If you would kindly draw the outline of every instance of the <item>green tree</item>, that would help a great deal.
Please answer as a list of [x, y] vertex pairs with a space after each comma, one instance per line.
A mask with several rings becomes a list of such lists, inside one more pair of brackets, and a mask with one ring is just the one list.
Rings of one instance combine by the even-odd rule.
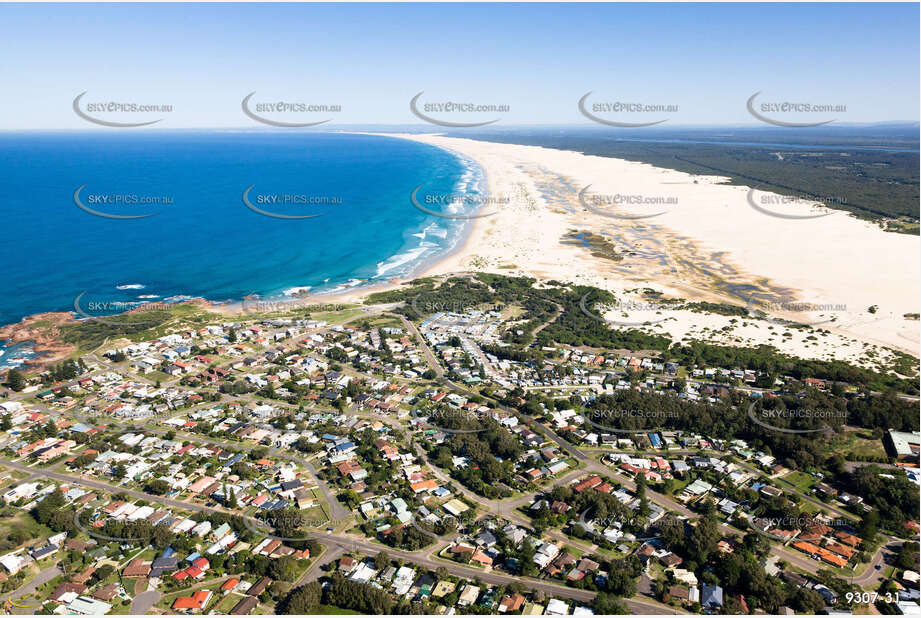
[[166, 481], [161, 479], [156, 479], [150, 481], [144, 485], [144, 492], [160, 496], [169, 492], [171, 488], [170, 484]]
[[172, 543], [174, 539], [174, 535], [167, 526], [159, 525], [158, 526], [154, 526], [152, 536], [151, 542], [156, 549], [164, 549]]
[[10, 389], [17, 392], [22, 391], [26, 385], [26, 381], [22, 373], [15, 369], [10, 369], [7, 374], [7, 384]]
[[290, 582], [296, 578], [297, 574], [297, 567], [296, 560], [290, 556], [282, 556], [278, 558], [271, 560], [266, 574], [272, 579]]
[[874, 509], [868, 512], [862, 519], [859, 526], [859, 535], [866, 544], [872, 544], [876, 536], [880, 519], [878, 511]]
[[691, 532], [688, 543], [688, 551], [692, 555], [701, 563], [706, 562], [709, 555], [716, 550], [716, 546], [721, 537], [717, 522], [713, 517], [705, 516], [699, 519], [697, 524]]
[[673, 515], [667, 515], [655, 524], [667, 548], [672, 551], [681, 552], [685, 544], [685, 530], [684, 521]]
[[592, 603], [595, 614], [610, 615], [625, 615], [631, 613], [621, 598], [606, 592], [599, 592]]
[[[49, 494], [32, 509], [32, 514], [36, 521], [42, 524], [48, 524], [55, 513], [65, 505], [65, 499], [63, 493], [59, 487]], [[74, 515], [71, 512], [71, 517]]]
[[635, 479], [636, 485], [636, 493], [637, 497], [640, 501], [639, 510], [639, 516], [645, 520], [650, 515], [650, 509], [646, 491], [647, 489], [647, 480], [644, 472], [637, 472]]

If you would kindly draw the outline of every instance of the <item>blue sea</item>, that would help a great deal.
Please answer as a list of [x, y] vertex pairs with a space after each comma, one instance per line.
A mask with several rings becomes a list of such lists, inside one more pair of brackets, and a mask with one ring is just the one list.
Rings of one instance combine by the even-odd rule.
[[[255, 293], [263, 298], [290, 296], [304, 291], [329, 292], [406, 276], [455, 248], [466, 232], [464, 221], [435, 217], [413, 207], [408, 197], [421, 184], [420, 195], [485, 193], [484, 173], [471, 161], [435, 147], [396, 138], [336, 133], [240, 132], [138, 132], [117, 130], [87, 133], [0, 133], [0, 176], [3, 180], [4, 237], [0, 250], [3, 267], [0, 321], [4, 325], [36, 312], [73, 310], [76, 297], [83, 308], [90, 301], [102, 316], [137, 303], [164, 302], [198, 296], [217, 301], [233, 301]], [[127, 216], [157, 213], [146, 218], [114, 219], [91, 215], [76, 204], [74, 192], [81, 188], [77, 198], [85, 208], [104, 214]], [[284, 219], [262, 215], [244, 204], [243, 193], [249, 187], [249, 204], [265, 212], [290, 216], [323, 215], [304, 219]]]
[[34, 348], [31, 342], [24, 342], [16, 344], [12, 344], [8, 341], [4, 342], [0, 342], [0, 370], [4, 370], [12, 368], [18, 368], [24, 365], [27, 361], [36, 357]]

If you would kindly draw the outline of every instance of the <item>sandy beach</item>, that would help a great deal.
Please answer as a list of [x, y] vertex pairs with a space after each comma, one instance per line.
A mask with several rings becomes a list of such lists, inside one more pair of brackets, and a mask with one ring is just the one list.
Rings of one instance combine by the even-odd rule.
[[[507, 202], [482, 208], [491, 215], [477, 219], [464, 245], [419, 275], [480, 271], [564, 281], [595, 286], [614, 292], [622, 302], [638, 304], [606, 312], [605, 318], [631, 324], [655, 321], [646, 330], [669, 333], [676, 341], [688, 336], [741, 345], [769, 343], [788, 353], [808, 358], [834, 358], [868, 365], [887, 357], [887, 347], [919, 356], [919, 322], [904, 315], [919, 313], [919, 237], [885, 232], [877, 225], [856, 219], [846, 213], [794, 202], [772, 194], [729, 185], [723, 177], [688, 174], [635, 162], [538, 147], [493, 143], [435, 135], [387, 134], [448, 149], [471, 158], [486, 170], [491, 197], [507, 198]], [[748, 321], [744, 327], [722, 315], [665, 311], [639, 296], [644, 287], [661, 292], [664, 298], [748, 304], [770, 315], [831, 331], [818, 342], [805, 331], [784, 336], [780, 328], [768, 321]], [[335, 296], [338, 301], [350, 301], [368, 293], [366, 289]]]

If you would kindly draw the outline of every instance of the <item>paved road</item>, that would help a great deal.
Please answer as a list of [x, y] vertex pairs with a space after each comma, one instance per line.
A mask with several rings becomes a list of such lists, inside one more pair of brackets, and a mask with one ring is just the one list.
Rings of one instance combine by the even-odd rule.
[[[432, 560], [423, 551], [412, 553], [387, 549], [391, 554], [431, 568], [445, 567], [452, 573], [466, 577], [478, 577], [492, 583], [526, 580], [529, 585], [560, 597], [586, 600], [592, 598], [594, 594], [543, 581], [512, 577], [501, 573], [484, 573], [478, 569]], [[614, 476], [629, 489], [635, 489], [633, 481], [603, 465], [555, 433], [553, 429], [539, 423], [532, 418], [493, 400], [493, 405], [516, 415], [534, 429], [557, 443], [559, 447], [581, 462], [585, 467], [584, 471], [571, 473], [578, 475], [585, 471]], [[61, 481], [75, 483], [107, 491], [122, 492], [135, 497], [193, 511], [230, 513], [226, 509], [201, 505], [147, 494], [143, 492], [127, 489], [81, 476], [74, 476], [43, 470], [45, 476]], [[414, 334], [429, 366], [434, 370], [442, 384], [458, 392], [473, 395], [478, 394], [444, 378], [445, 371], [414, 324], [402, 316], [396, 315], [409, 332]], [[382, 547], [362, 539], [353, 539], [346, 535], [336, 536], [327, 534], [313, 536], [326, 544], [333, 551], [337, 548], [342, 551], [364, 551], [375, 555]], [[337, 519], [351, 515], [329, 492], [325, 485], [317, 476], [311, 465], [310, 470], [330, 505], [332, 519]], [[696, 516], [689, 509], [668, 497], [647, 489], [647, 497], [675, 512], [689, 516]], [[674, 609], [649, 601], [630, 600], [633, 613], [674, 613]], [[813, 571], [818, 565], [802, 555], [783, 548], [775, 548], [775, 552], [791, 563]], [[238, 443], [229, 443], [189, 435], [187, 439], [236, 447], [245, 446]], [[34, 474], [35, 468], [0, 460], [0, 464]], [[859, 578], [872, 581], [877, 572], [871, 567]], [[721, 527], [727, 534], [738, 535], [742, 532], [722, 523]], [[882, 560], [882, 547], [873, 560]], [[530, 495], [517, 500], [530, 500]], [[516, 501], [509, 501], [510, 506]]]
[[[783, 485], [785, 490], [814, 505], [819, 507], [825, 511], [829, 511], [840, 517], [852, 522], [859, 522], [860, 518], [856, 515], [847, 511], [836, 505], [824, 502], [810, 495], [800, 491], [794, 484], [781, 477], [774, 480], [779, 484]], [[738, 466], [751, 473], [760, 475], [764, 473], [745, 462], [737, 462]]]
[[[495, 406], [521, 419], [533, 430], [551, 439], [563, 450], [583, 464], [585, 472], [590, 472], [615, 478], [630, 491], [637, 489], [634, 480], [617, 471], [602, 464], [562, 437], [551, 428], [539, 422], [532, 417], [517, 410], [502, 404], [496, 400], [479, 394], [451, 381], [444, 376], [444, 372], [425, 340], [412, 323], [401, 317], [405, 326], [416, 334], [425, 357], [431, 368], [439, 374], [438, 382], [468, 396], [481, 396], [488, 400]], [[771, 550], [789, 563], [809, 571], [814, 571], [820, 565], [803, 554], [782, 546], [773, 546]], [[672, 498], [646, 488], [647, 498], [671, 511], [693, 519], [698, 515]], [[744, 532], [722, 522], [719, 526], [724, 534], [736, 537], [742, 536]]]
[[555, 306], [556, 310], [555, 315], [535, 329], [532, 334], [531, 339], [528, 345], [533, 346], [537, 339], [538, 334], [544, 329], [558, 319], [564, 310], [564, 307], [556, 302], [545, 299], [546, 300]]
[[[145, 614], [155, 605], [159, 602], [163, 595], [162, 593], [156, 590], [142, 592], [133, 598], [130, 608], [130, 615], [141, 615]], [[209, 580], [197, 582], [192, 586], [171, 591], [170, 594], [174, 594], [178, 592], [188, 591], [205, 586], [221, 583], [234, 576], [228, 574], [217, 578], [213, 578]], [[239, 578], [243, 575], [235, 575]]]
[[878, 580], [882, 579], [883, 569], [877, 571], [875, 567], [879, 565], [885, 566], [888, 558], [893, 557], [898, 554], [904, 542], [903, 540], [886, 536], [887, 540], [874, 555], [866, 567], [865, 571], [860, 576], [848, 578], [848, 581], [863, 588], [870, 586], [874, 586], [874, 590], [878, 584]]
[[300, 459], [299, 461], [307, 470], [317, 483], [320, 491], [329, 506], [330, 512], [330, 519], [334, 522], [345, 519], [351, 516], [351, 512], [345, 508], [331, 492], [327, 483], [319, 477], [318, 473], [312, 462], [305, 459]]
[[[525, 516], [517, 512], [516, 508], [529, 503], [533, 499], [533, 495], [526, 495], [516, 499], [506, 500], [489, 500], [473, 492], [446, 474], [430, 460], [424, 450], [417, 443], [415, 446], [416, 454], [422, 461], [426, 462], [436, 477], [444, 483], [450, 483], [469, 500], [479, 505], [487, 512], [530, 528], [533, 523]], [[593, 552], [598, 546], [583, 543], [556, 530], [552, 529], [545, 532], [556, 540], [578, 548], [584, 552]], [[559, 485], [585, 472], [577, 470], [566, 476], [559, 478], [551, 486], [545, 487], [544, 492], [552, 486]]]
[[399, 318], [404, 327], [419, 340], [421, 349], [428, 365], [436, 374], [438, 378], [442, 378], [445, 373], [444, 369], [427, 344], [425, 338], [413, 323], [404, 316], [397, 314], [386, 314], [390, 316]]
[[[33, 578], [12, 592], [0, 595], [0, 604], [6, 605], [8, 600], [14, 603], [18, 603], [21, 597], [32, 594], [36, 589], [60, 575], [62, 575], [62, 571], [56, 566], [46, 567]], [[25, 607], [19, 607], [19, 609], [27, 609], [37, 602], [26, 600], [20, 604]], [[15, 613], [18, 606], [13, 605], [10, 609]]]
[[[307, 535], [330, 548], [340, 547], [343, 552], [361, 552], [373, 557], [383, 549], [393, 556], [432, 569], [444, 567], [453, 575], [473, 579], [477, 577], [484, 581], [494, 584], [520, 582], [554, 596], [587, 602], [594, 598], [595, 593], [567, 587], [562, 585], [529, 578], [518, 577], [494, 572], [487, 573], [475, 568], [429, 558], [425, 549], [414, 552], [397, 550], [344, 534], [327, 533]], [[130, 496], [176, 508], [201, 512], [216, 512], [238, 515], [256, 524], [256, 519], [223, 508], [190, 503], [121, 487], [86, 477], [45, 471], [45, 476], [54, 480], [115, 493], [122, 492]], [[634, 613], [674, 613], [674, 609], [654, 602], [631, 599], [627, 601]], [[35, 470], [22, 464], [0, 460], [0, 465], [22, 471], [31, 472]]]
[[334, 547], [327, 547], [322, 555], [312, 563], [305, 573], [298, 579], [294, 586], [298, 586], [315, 581], [322, 576], [323, 572], [322, 567], [339, 559], [345, 552], [345, 548], [340, 546]]
[[[268, 448], [267, 453], [275, 457], [288, 460], [302, 465], [319, 489], [329, 506], [331, 521], [342, 520], [351, 516], [351, 512], [346, 509], [335, 497], [330, 490], [327, 483], [319, 477], [316, 469], [307, 458], [290, 454], [278, 448]], [[236, 449], [247, 449], [249, 445], [237, 442], [206, 437], [183, 431], [171, 429], [177, 437], [187, 441]], [[165, 435], [169, 430], [150, 425], [161, 422], [155, 419], [147, 419], [146, 421], [136, 425], [128, 425], [124, 426], [113, 423], [109, 426], [160, 435]], [[75, 417], [84, 422], [89, 422], [89, 419], [84, 419], [75, 415]]]
[[[551, 439], [563, 450], [583, 464], [585, 468], [572, 474], [578, 475], [584, 472], [591, 472], [614, 477], [629, 490], [635, 490], [636, 486], [632, 478], [602, 464], [562, 437], [551, 428], [522, 413], [495, 400], [487, 397], [493, 405], [521, 419], [533, 430]], [[397, 317], [408, 331], [415, 336], [429, 367], [436, 373], [438, 382], [468, 396], [481, 395], [449, 380], [445, 376], [445, 371], [418, 328], [403, 315], [387, 313], [386, 315]], [[811, 572], [821, 566], [803, 554], [783, 546], [773, 546], [771, 550], [787, 562]], [[685, 506], [672, 498], [647, 488], [647, 498], [671, 511], [689, 517], [698, 516]], [[854, 519], [853, 515], [834, 506], [819, 502], [815, 498], [794, 492], [808, 501], [815, 503], [849, 519]], [[720, 529], [727, 535], [739, 537], [745, 532], [727, 524], [720, 524]], [[872, 568], [867, 570], [861, 578], [880, 579], [879, 573]], [[482, 498], [470, 492], [464, 492], [466, 496], [481, 504], [491, 504]], [[430, 467], [437, 473], [441, 471], [430, 462]], [[512, 512], [519, 506], [508, 503]], [[881, 558], [882, 547], [874, 558]], [[568, 542], [573, 542], [563, 535], [558, 535]], [[531, 496], [525, 496], [523, 500], [528, 501]], [[554, 530], [551, 536], [558, 537]]]
[[[491, 584], [507, 584], [514, 581], [525, 585], [551, 596], [589, 602], [596, 596], [595, 592], [577, 589], [546, 581], [527, 577], [515, 577], [501, 573], [487, 572], [476, 568], [453, 564], [449, 561], [435, 560], [425, 555], [428, 550], [413, 552], [402, 551], [361, 540], [351, 540], [329, 535], [315, 535], [323, 544], [338, 545], [347, 551], [358, 551], [373, 556], [383, 549], [393, 558], [402, 558], [407, 561], [434, 570], [444, 566], [451, 574], [472, 580], [477, 578]], [[651, 600], [629, 599], [625, 601], [633, 614], [675, 614], [675, 609]]]
[[130, 608], [130, 614], [135, 615], [140, 615], [145, 614], [159, 601], [162, 596], [159, 591], [154, 590], [152, 591], [146, 591], [139, 594], [133, 599]]
[[[149, 501], [155, 501], [174, 508], [200, 512], [221, 512], [227, 514], [238, 515], [241, 513], [232, 511], [219, 507], [210, 507], [200, 504], [178, 500], [162, 496], [156, 496], [140, 491], [100, 481], [84, 475], [71, 475], [48, 470], [42, 470], [43, 476], [63, 483], [76, 484], [112, 493], [123, 493], [132, 497]], [[27, 472], [34, 472], [34, 469], [23, 464], [0, 459], [0, 465], [17, 470]]]

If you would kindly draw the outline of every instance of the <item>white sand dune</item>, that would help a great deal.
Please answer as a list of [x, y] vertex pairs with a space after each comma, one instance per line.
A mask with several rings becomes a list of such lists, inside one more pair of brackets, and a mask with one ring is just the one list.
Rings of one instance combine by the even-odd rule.
[[[479, 271], [591, 285], [614, 292], [622, 302], [650, 302], [641, 292], [650, 288], [669, 298], [751, 305], [772, 316], [826, 330], [828, 334], [788, 328], [768, 320], [736, 320], [720, 315], [686, 311], [624, 310], [597, 309], [606, 319], [631, 323], [656, 321], [645, 330], [670, 335], [674, 340], [697, 339], [744, 346], [766, 343], [803, 358], [844, 360], [866, 366], [885, 367], [894, 350], [919, 356], [919, 321], [903, 316], [919, 313], [921, 286], [920, 237], [891, 233], [840, 211], [831, 211], [746, 187], [729, 185], [723, 177], [690, 174], [623, 160], [531, 146], [494, 143], [434, 135], [387, 134], [448, 149], [476, 161], [486, 172], [491, 196], [509, 199], [483, 208], [491, 216], [476, 219], [466, 243], [420, 276]], [[589, 233], [602, 244], [593, 248], [571, 234]], [[801, 220], [770, 216], [761, 211], [794, 216], [823, 214], [827, 216]], [[337, 296], [343, 302], [368, 294], [368, 289]], [[661, 213], [653, 218], [629, 218]]]
[[[818, 209], [771, 194], [725, 183], [726, 178], [688, 174], [635, 162], [538, 147], [494, 143], [432, 135], [398, 135], [461, 153], [481, 164], [487, 175], [491, 195], [510, 198], [510, 204], [486, 209], [497, 214], [478, 219], [465, 246], [425, 274], [479, 270], [593, 284], [616, 292], [648, 286], [678, 298], [744, 303], [750, 284], [770, 293], [775, 304], [761, 305], [768, 313], [800, 322], [823, 322], [820, 327], [861, 343], [886, 346], [919, 355], [919, 322], [902, 316], [919, 312], [921, 289], [920, 237], [891, 233], [841, 212]], [[602, 235], [624, 260], [617, 262], [592, 256], [588, 246], [560, 243], [569, 231], [587, 231]], [[811, 357], [835, 356], [834, 348], [852, 360], [865, 345], [826, 342], [817, 346], [810, 344], [777, 346]], [[751, 205], [794, 216], [829, 213], [826, 217], [799, 220], [768, 216]], [[665, 211], [662, 215], [643, 219], [613, 218], [604, 214], [647, 215]], [[590, 184], [583, 198], [594, 212], [585, 209], [577, 194]], [[683, 327], [672, 333], [681, 338]]]

